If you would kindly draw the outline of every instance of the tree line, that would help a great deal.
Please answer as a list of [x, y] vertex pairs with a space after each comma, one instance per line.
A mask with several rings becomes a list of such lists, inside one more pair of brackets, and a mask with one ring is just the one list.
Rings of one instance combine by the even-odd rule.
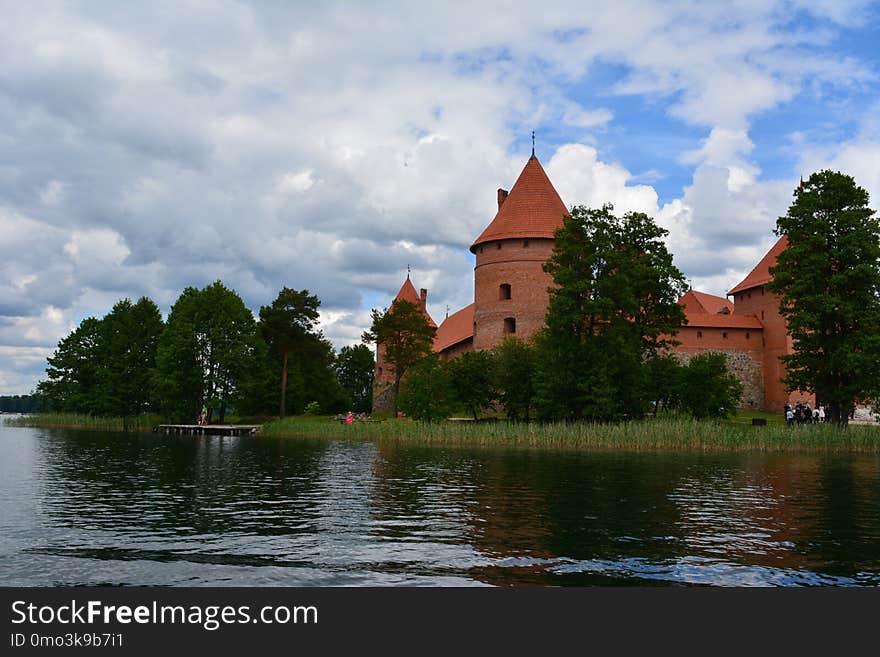
[[268, 416], [302, 412], [310, 404], [326, 414], [346, 410], [369, 410], [372, 403], [373, 352], [363, 344], [343, 348], [337, 354], [317, 326], [319, 299], [305, 290], [282, 289], [277, 298], [255, 317], [236, 292], [217, 281], [203, 288], [187, 287], [175, 301], [165, 322], [157, 305], [147, 297], [120, 300], [104, 318], [89, 317], [60, 342], [48, 361], [47, 378], [39, 383], [36, 391], [42, 410], [126, 417], [152, 413], [174, 421], [193, 422], [204, 404], [209, 410], [209, 420], [223, 422], [231, 412], [239, 416]]
[[35, 395], [0, 395], [0, 412], [15, 413], [32, 413], [38, 411], [39, 398]]

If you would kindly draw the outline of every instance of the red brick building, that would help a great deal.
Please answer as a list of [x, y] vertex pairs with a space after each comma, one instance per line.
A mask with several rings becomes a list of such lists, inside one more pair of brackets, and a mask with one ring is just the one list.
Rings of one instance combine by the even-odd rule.
[[[527, 339], [543, 326], [549, 300], [548, 289], [553, 283], [541, 267], [553, 251], [555, 230], [560, 227], [568, 210], [536, 157], [532, 155], [510, 191], [498, 189], [498, 213], [469, 249], [477, 256], [474, 272], [474, 303], [450, 315], [437, 328], [433, 349], [443, 359], [456, 357], [468, 350], [495, 348], [508, 334]], [[771, 278], [769, 271], [787, 242], [782, 237], [743, 281], [728, 292], [728, 299], [692, 290], [679, 299], [687, 318], [676, 338], [680, 343], [674, 350], [684, 362], [697, 353], [716, 351], [726, 354], [729, 366], [745, 385], [741, 406], [745, 408], [781, 411], [787, 401], [814, 400], [802, 392], [789, 393], [781, 381], [785, 369], [778, 357], [792, 352], [792, 342], [778, 308], [780, 299], [765, 289]], [[374, 393], [376, 408], [385, 408], [390, 379], [380, 345], [377, 350], [376, 381]], [[397, 297], [420, 304], [432, 325], [425, 304], [427, 291], [423, 289], [419, 297], [408, 277]]]

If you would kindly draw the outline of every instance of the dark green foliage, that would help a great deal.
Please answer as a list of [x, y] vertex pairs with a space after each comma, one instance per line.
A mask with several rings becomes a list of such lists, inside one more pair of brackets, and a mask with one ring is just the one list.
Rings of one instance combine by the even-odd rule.
[[712, 417], [725, 417], [734, 412], [742, 396], [743, 386], [736, 376], [727, 370], [726, 357], [723, 353], [713, 352], [704, 352], [692, 358], [680, 374], [679, 392], [680, 402], [683, 409], [689, 412], [697, 419]]
[[13, 413], [32, 413], [37, 411], [41, 402], [41, 397], [35, 393], [30, 395], [6, 395], [0, 396], [0, 412]]
[[481, 410], [490, 406], [496, 397], [495, 384], [495, 362], [491, 353], [487, 351], [471, 351], [446, 363], [457, 400], [472, 414], [476, 421]]
[[395, 403], [399, 409], [413, 419], [425, 421], [436, 421], [444, 419], [452, 413], [457, 401], [455, 390], [446, 363], [441, 362], [435, 354], [429, 354], [411, 367]]
[[272, 352], [281, 359], [280, 392], [280, 417], [285, 418], [290, 356], [304, 361], [315, 357], [317, 351], [321, 349], [319, 343], [321, 339], [315, 330], [318, 318], [319, 299], [305, 290], [298, 291], [284, 287], [271, 305], [261, 307], [259, 315], [260, 319], [259, 327], [260, 333]]
[[40, 382], [37, 387], [37, 391], [46, 401], [47, 410], [59, 412], [75, 412], [89, 414], [100, 414], [102, 410], [100, 397], [99, 370], [103, 356], [101, 341], [101, 322], [92, 316], [83, 320], [71, 334], [61, 340], [53, 355], [48, 358], [48, 366], [46, 372], [48, 380]]
[[53, 356], [48, 359], [47, 379], [37, 386], [45, 410], [96, 415], [112, 415], [125, 418], [152, 411], [155, 407], [150, 384], [156, 358], [158, 341], [163, 329], [161, 315], [155, 303], [144, 296], [134, 304], [128, 299], [120, 300], [103, 319], [86, 318], [78, 328], [60, 342]]
[[767, 288], [781, 296], [780, 311], [786, 318], [793, 341], [793, 354], [783, 357], [787, 370], [785, 381], [787, 387], [815, 393], [818, 402], [827, 405], [835, 423], [846, 426], [849, 408], [856, 402], [876, 395], [880, 386], [880, 221], [868, 204], [868, 195], [849, 175], [825, 170], [813, 174], [795, 194], [795, 198], [786, 215], [777, 220], [776, 234], [787, 236], [788, 243], [771, 272], [775, 278]]
[[157, 345], [164, 327], [158, 306], [150, 299], [143, 297], [133, 304], [128, 298], [119, 301], [101, 323], [103, 350], [99, 371], [102, 414], [124, 417], [142, 414], [152, 410], [151, 379], [156, 363]]
[[498, 398], [509, 419], [529, 421], [534, 394], [534, 380], [536, 361], [535, 346], [509, 335], [493, 352], [495, 363], [495, 386]]
[[166, 328], [160, 339], [157, 356], [157, 374], [154, 380], [154, 388], [162, 403], [161, 408], [164, 414], [174, 419], [189, 422], [195, 421], [202, 404], [207, 404], [211, 415], [217, 409], [220, 423], [224, 421], [225, 414], [234, 398], [238, 395], [237, 388], [256, 350], [256, 326], [253, 315], [236, 293], [217, 281], [201, 290], [187, 287], [172, 307]]
[[344, 346], [336, 357], [335, 368], [337, 380], [350, 399], [352, 409], [356, 412], [369, 412], [372, 407], [372, 391], [375, 367], [375, 363], [372, 350], [364, 344], [360, 344], [353, 346]]
[[673, 354], [662, 354], [649, 359], [647, 363], [648, 395], [652, 402], [654, 416], [662, 409], [671, 409], [679, 406], [680, 387], [682, 383], [684, 367]]
[[551, 288], [546, 330], [537, 339], [537, 364], [535, 378], [535, 406], [542, 418], [606, 420], [640, 416], [648, 409], [650, 400], [649, 379], [645, 363], [661, 350], [674, 344], [671, 338], [685, 318], [677, 300], [686, 290], [685, 278], [673, 263], [664, 241], [667, 232], [644, 213], [628, 213], [620, 217], [613, 216], [611, 205], [598, 210], [576, 206], [557, 231], [554, 253], [543, 268], [552, 275], [556, 287]]
[[432, 344], [436, 330], [429, 325], [427, 318], [419, 306], [403, 300], [395, 300], [390, 309], [381, 313], [374, 309], [372, 313], [372, 327], [364, 333], [362, 338], [365, 343], [375, 343], [384, 351], [385, 359], [391, 369], [394, 379], [394, 393], [395, 399], [400, 393], [400, 385], [403, 378], [412, 367], [431, 352]]

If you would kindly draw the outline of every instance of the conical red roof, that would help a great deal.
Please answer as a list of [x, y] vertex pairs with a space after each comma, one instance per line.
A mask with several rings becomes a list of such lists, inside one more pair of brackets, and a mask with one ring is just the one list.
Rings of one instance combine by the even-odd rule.
[[400, 300], [408, 302], [420, 308], [426, 317], [430, 326], [436, 330], [437, 326], [427, 311], [409, 277], [405, 281], [396, 296], [394, 301]]
[[783, 235], [763, 258], [748, 275], [746, 278], [728, 292], [728, 296], [769, 283], [773, 278], [769, 271], [769, 269], [777, 264], [777, 258], [787, 247], [787, 236]]
[[475, 241], [470, 248], [473, 253], [480, 244], [500, 239], [545, 238], [553, 239], [555, 230], [562, 226], [564, 216], [569, 213], [537, 158], [532, 155], [491, 223]]

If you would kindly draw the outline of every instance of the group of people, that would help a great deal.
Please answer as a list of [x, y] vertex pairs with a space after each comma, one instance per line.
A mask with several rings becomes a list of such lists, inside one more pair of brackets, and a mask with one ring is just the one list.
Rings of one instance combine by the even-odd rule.
[[797, 402], [793, 408], [790, 403], [785, 404], [784, 412], [787, 425], [790, 427], [796, 424], [817, 424], [826, 422], [830, 418], [826, 414], [823, 406], [811, 407], [809, 402]]

